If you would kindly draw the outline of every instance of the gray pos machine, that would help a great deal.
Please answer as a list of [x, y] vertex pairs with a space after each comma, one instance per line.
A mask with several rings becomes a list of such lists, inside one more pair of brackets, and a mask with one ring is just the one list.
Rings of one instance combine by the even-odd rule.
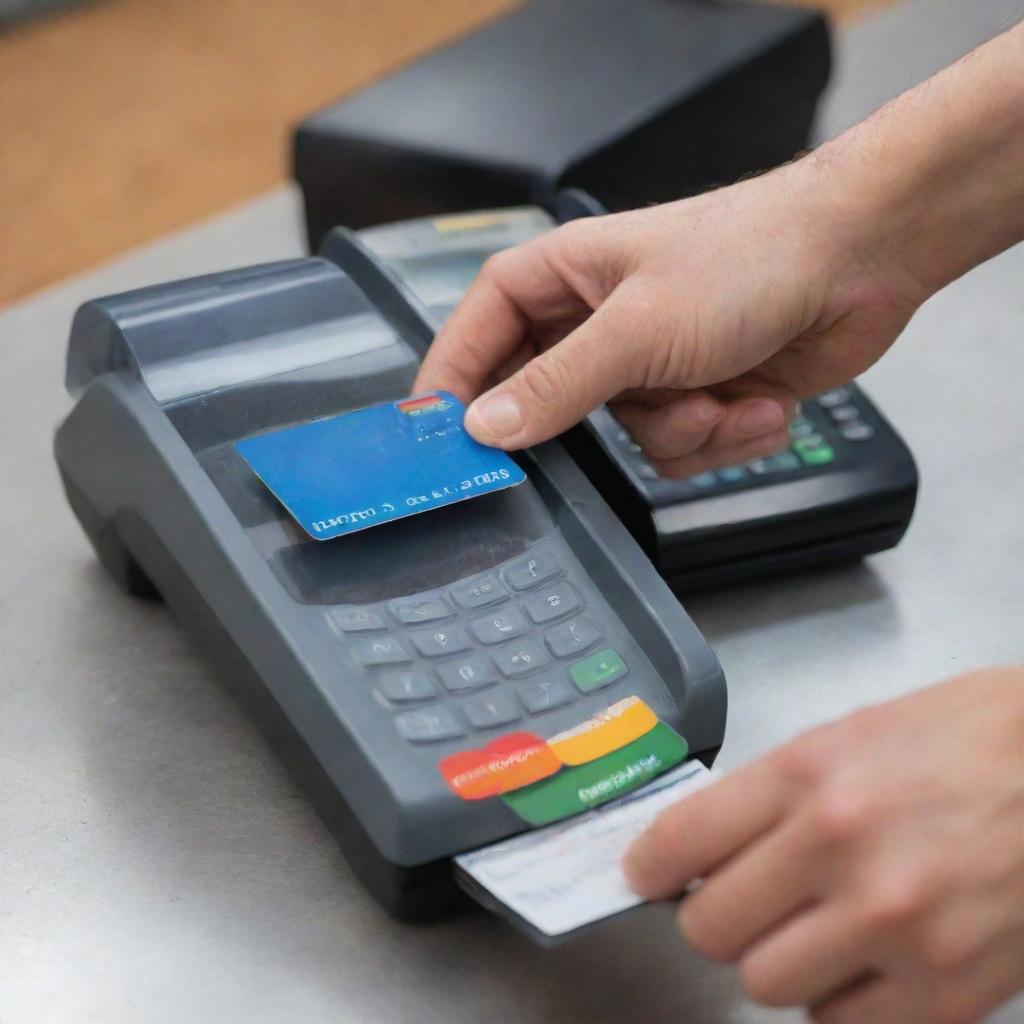
[[406, 396], [433, 331], [400, 290], [378, 284], [371, 299], [334, 263], [313, 257], [211, 275], [89, 301], [78, 310], [71, 329], [65, 380], [77, 403], [56, 435], [56, 458], [70, 505], [111, 576], [130, 593], [159, 595], [170, 605], [261, 724], [341, 845], [354, 871], [381, 904], [402, 917], [440, 912], [459, 901], [451, 856], [518, 833], [527, 827], [499, 798], [465, 802], [448, 789], [437, 767], [440, 758], [518, 729], [549, 737], [636, 693], [709, 764], [722, 741], [726, 710], [724, 675], [710, 648], [630, 535], [557, 442], [519, 454], [528, 481], [517, 487], [322, 543], [307, 538], [234, 450], [234, 442], [254, 434]]

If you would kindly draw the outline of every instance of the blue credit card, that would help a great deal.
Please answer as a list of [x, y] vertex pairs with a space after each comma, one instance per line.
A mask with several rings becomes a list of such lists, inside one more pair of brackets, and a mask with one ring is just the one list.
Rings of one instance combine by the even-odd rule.
[[306, 532], [316, 540], [326, 540], [520, 484], [526, 474], [505, 452], [477, 443], [463, 428], [464, 408], [459, 399], [444, 391], [374, 406], [237, 441], [236, 450]]

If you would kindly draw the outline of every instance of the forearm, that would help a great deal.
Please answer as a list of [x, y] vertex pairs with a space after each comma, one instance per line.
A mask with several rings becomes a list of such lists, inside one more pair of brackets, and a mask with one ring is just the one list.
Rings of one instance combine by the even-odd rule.
[[1024, 238], [1024, 26], [1023, 22], [884, 107], [862, 123], [818, 149], [806, 161], [839, 232], [866, 262], [889, 278], [891, 284], [923, 299], [973, 267]]

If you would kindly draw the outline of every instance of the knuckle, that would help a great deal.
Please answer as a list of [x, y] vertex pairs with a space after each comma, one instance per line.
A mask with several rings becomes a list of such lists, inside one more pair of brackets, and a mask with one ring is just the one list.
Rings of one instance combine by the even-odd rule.
[[679, 929], [689, 945], [706, 958], [715, 962], [724, 963], [731, 962], [734, 958], [728, 944], [719, 931], [716, 916], [705, 912], [704, 901], [697, 898], [697, 894], [693, 894], [685, 899], [680, 906], [677, 917]]
[[944, 973], [964, 966], [973, 960], [983, 949], [985, 943], [975, 931], [968, 929], [935, 928], [926, 932], [921, 943], [921, 956], [925, 966], [938, 973]]
[[762, 1005], [776, 1008], [786, 1006], [788, 1001], [776, 974], [760, 957], [747, 957], [739, 964], [739, 974], [742, 988], [751, 1000]]
[[863, 900], [863, 913], [865, 922], [870, 930], [880, 932], [914, 923], [926, 912], [931, 903], [929, 889], [914, 880], [901, 877], [894, 872], [884, 872], [884, 881], [876, 882]]
[[815, 785], [823, 775], [826, 763], [824, 747], [815, 741], [814, 734], [809, 734], [803, 741], [789, 744], [777, 751], [775, 755], [776, 766], [784, 781], [790, 784], [796, 789], [803, 790]]
[[560, 360], [553, 358], [537, 358], [526, 364], [519, 373], [519, 385], [526, 398], [547, 407], [557, 406], [565, 402], [570, 390], [570, 383], [567, 370]]
[[872, 811], [870, 799], [860, 794], [835, 789], [821, 794], [809, 809], [810, 822], [814, 835], [826, 845], [843, 845], [861, 836], [871, 823]]

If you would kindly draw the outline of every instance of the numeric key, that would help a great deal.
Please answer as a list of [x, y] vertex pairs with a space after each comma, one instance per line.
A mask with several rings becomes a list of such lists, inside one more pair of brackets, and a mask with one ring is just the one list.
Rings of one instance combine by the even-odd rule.
[[496, 653], [495, 658], [499, 668], [504, 675], [513, 678], [525, 675], [548, 664], [550, 660], [540, 646], [530, 640], [520, 645], [512, 645]]
[[495, 691], [487, 695], [468, 700], [462, 705], [462, 709], [473, 727], [480, 729], [490, 728], [510, 723], [520, 718], [520, 712], [507, 695], [499, 691]]
[[466, 730], [450, 709], [443, 706], [439, 706], [405, 712], [395, 717], [395, 725], [401, 735], [413, 743], [429, 743], [464, 735]]
[[361, 641], [353, 646], [354, 652], [356, 657], [364, 666], [371, 667], [383, 665], [400, 664], [411, 661], [411, 655], [397, 639], [385, 636], [376, 639]]
[[516, 608], [511, 607], [501, 611], [495, 612], [475, 619], [469, 624], [472, 632], [480, 642], [491, 645], [526, 634], [528, 628], [525, 618]]
[[550, 551], [538, 551], [537, 553], [514, 563], [505, 570], [505, 577], [508, 583], [516, 590], [526, 590], [550, 580], [560, 572], [560, 567], [556, 558]]
[[430, 598], [396, 601], [391, 603], [390, 608], [391, 612], [400, 623], [407, 625], [414, 625], [441, 620], [454, 615], [453, 611], [443, 598], [434, 597]]
[[504, 600], [508, 597], [508, 593], [495, 575], [489, 575], [478, 579], [464, 582], [452, 588], [451, 593], [454, 600], [460, 607], [471, 610], [497, 603]]
[[392, 672], [383, 676], [378, 683], [378, 689], [381, 695], [390, 702], [399, 703], [406, 703], [429, 699], [437, 694], [437, 689], [426, 672], [419, 671]]
[[459, 625], [450, 625], [411, 633], [410, 637], [414, 646], [421, 655], [428, 657], [439, 657], [451, 654], [459, 653], [468, 649], [471, 645], [469, 637]]
[[523, 604], [533, 623], [542, 624], [548, 622], [579, 609], [581, 602], [576, 590], [565, 580], [530, 596]]
[[570, 689], [564, 682], [557, 680], [540, 679], [519, 685], [517, 690], [520, 701], [529, 714], [539, 714], [565, 705], [574, 699]]
[[602, 631], [596, 620], [589, 616], [581, 616], [548, 631], [545, 635], [545, 642], [552, 653], [559, 657], [567, 657], [589, 649], [601, 639]]

